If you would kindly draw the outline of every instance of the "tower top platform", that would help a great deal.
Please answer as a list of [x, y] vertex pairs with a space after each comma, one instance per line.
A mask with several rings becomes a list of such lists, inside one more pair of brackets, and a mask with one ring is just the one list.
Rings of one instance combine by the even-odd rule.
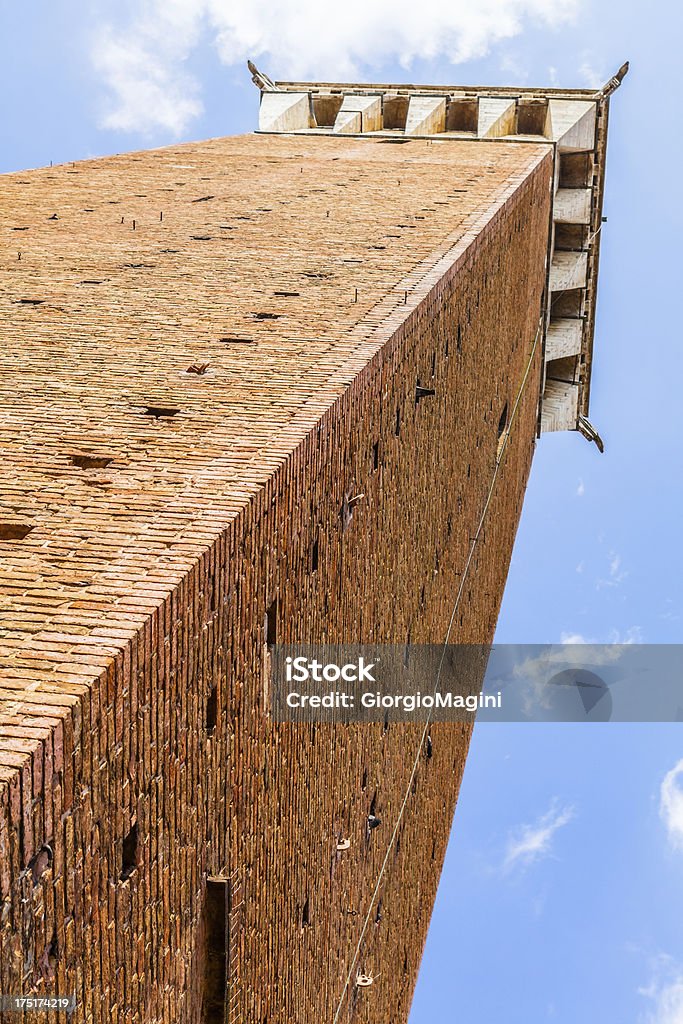
[[554, 154], [554, 199], [549, 244], [543, 399], [539, 413], [539, 431], [579, 429], [602, 448], [602, 443], [587, 419], [589, 403], [604, 184], [609, 99], [629, 70], [626, 62], [601, 89], [574, 89], [357, 83], [274, 82], [249, 62], [249, 70], [261, 93], [258, 132], [315, 135], [342, 135], [395, 143], [428, 140], [434, 143], [482, 141], [510, 144], [545, 144]]

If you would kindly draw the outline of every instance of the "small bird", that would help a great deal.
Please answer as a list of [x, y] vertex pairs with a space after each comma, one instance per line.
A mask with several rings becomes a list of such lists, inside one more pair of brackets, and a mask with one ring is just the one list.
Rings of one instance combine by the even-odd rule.
[[382, 824], [381, 819], [373, 814], [369, 814], [367, 818], [368, 829], [372, 830], [376, 828]]

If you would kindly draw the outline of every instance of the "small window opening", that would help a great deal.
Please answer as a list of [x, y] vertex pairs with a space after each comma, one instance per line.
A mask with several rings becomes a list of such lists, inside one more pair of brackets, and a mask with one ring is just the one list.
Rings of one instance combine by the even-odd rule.
[[302, 927], [306, 927], [310, 926], [311, 922], [310, 915], [310, 905], [308, 897], [307, 897], [304, 902], [302, 910], [301, 919]]
[[400, 408], [397, 408], [396, 412], [395, 429], [395, 435], [398, 436], [400, 435]]
[[277, 599], [271, 603], [266, 612], [264, 627], [266, 646], [271, 647], [277, 643]]
[[203, 912], [204, 924], [204, 969], [201, 1018], [203, 1024], [225, 1019], [226, 1005], [226, 996], [229, 974], [229, 950], [230, 946], [229, 923], [229, 892], [227, 879], [221, 878], [207, 878]]
[[0, 523], [0, 540], [23, 540], [35, 528], [32, 525], [20, 523]]
[[379, 467], [379, 441], [376, 441], [372, 447], [372, 451], [373, 471], [377, 471]]
[[217, 723], [218, 700], [217, 697], [217, 686], [215, 684], [210, 692], [206, 705], [206, 729], [208, 733], [213, 733], [216, 727]]
[[508, 403], [506, 402], [504, 406], [499, 420], [498, 429], [498, 439], [502, 439], [501, 438], [505, 431], [507, 426], [508, 412]]
[[125, 880], [129, 878], [136, 869], [137, 865], [138, 849], [138, 826], [136, 822], [123, 840], [121, 880]]
[[82, 469], [100, 469], [105, 468], [114, 461], [112, 457], [89, 455], [72, 455], [69, 456], [71, 464]]
[[227, 344], [252, 344], [254, 343], [253, 339], [249, 338], [233, 336], [223, 336], [218, 339], [220, 343]]
[[58, 960], [59, 960], [59, 947], [57, 935], [55, 931], [47, 949], [47, 959], [48, 971], [51, 977], [54, 977], [55, 972]]

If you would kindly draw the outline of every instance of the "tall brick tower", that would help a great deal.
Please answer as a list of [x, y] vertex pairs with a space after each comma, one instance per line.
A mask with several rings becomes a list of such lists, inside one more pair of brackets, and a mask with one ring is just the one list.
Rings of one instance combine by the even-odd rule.
[[426, 737], [419, 725], [277, 725], [269, 714], [268, 644], [279, 641], [490, 642], [538, 430], [578, 429], [599, 442], [587, 418], [609, 95], [626, 69], [598, 92], [275, 84], [252, 68], [261, 92], [259, 133], [3, 176], [0, 220], [2, 408], [0, 710], [0, 991], [5, 994], [75, 997], [71, 1022], [302, 1024], [399, 1024], [407, 1016], [468, 746], [469, 726], [434, 723]]

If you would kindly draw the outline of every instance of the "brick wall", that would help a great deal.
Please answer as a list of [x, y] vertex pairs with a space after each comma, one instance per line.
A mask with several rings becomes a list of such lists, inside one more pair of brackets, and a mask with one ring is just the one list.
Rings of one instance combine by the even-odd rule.
[[[264, 712], [263, 617], [272, 608], [281, 640], [443, 640], [462, 573], [494, 472], [501, 410], [513, 407], [536, 336], [544, 284], [551, 169], [543, 147], [478, 143], [396, 145], [331, 139], [248, 138], [223, 140], [6, 177], [2, 230], [7, 247], [0, 310], [9, 326], [1, 351], [5, 480], [1, 487], [0, 860], [2, 991], [77, 992], [76, 1021], [198, 1021], [209, 964], [206, 875], [230, 879], [230, 1021], [305, 1023], [333, 1018], [411, 773], [421, 730], [415, 726], [275, 727]], [[368, 990], [349, 986], [339, 1020], [396, 1022], [407, 1014], [468, 744], [467, 728], [434, 724], [377, 896], [357, 966], [379, 977]], [[482, 643], [492, 636], [533, 448], [541, 365], [537, 348], [451, 638]], [[346, 495], [364, 493], [346, 530], [340, 513]], [[372, 804], [384, 823], [367, 838], [365, 822]], [[437, 392], [415, 405], [416, 379]], [[335, 851], [341, 834], [352, 840], [348, 852]]]

